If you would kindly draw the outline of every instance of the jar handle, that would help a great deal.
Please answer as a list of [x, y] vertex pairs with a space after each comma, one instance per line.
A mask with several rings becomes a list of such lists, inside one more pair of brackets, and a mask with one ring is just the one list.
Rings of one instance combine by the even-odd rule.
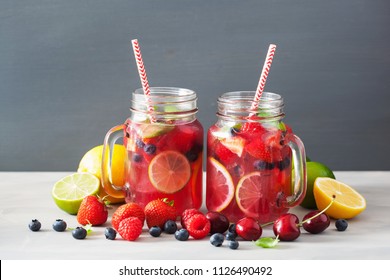
[[304, 145], [300, 138], [294, 134], [290, 133], [286, 136], [287, 144], [292, 150], [292, 157], [294, 165], [294, 176], [293, 195], [286, 197], [285, 206], [290, 208], [295, 206], [301, 203], [305, 196], [306, 192], [306, 158]]
[[125, 126], [123, 123], [122, 125], [118, 125], [110, 129], [107, 133], [105, 137], [103, 146], [102, 163], [101, 169], [102, 173], [101, 179], [101, 183], [106, 193], [111, 196], [117, 198], [125, 198], [123, 187], [114, 185], [112, 181], [112, 176], [111, 169], [114, 146], [115, 143], [118, 139], [123, 137], [124, 133]]

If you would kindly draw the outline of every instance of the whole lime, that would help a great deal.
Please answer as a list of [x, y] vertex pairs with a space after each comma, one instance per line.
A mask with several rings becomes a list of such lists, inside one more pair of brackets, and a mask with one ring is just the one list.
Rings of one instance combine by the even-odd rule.
[[335, 179], [335, 177], [331, 169], [325, 165], [319, 162], [309, 161], [311, 162], [307, 162], [306, 166], [307, 174], [307, 189], [306, 194], [303, 200], [300, 205], [305, 208], [311, 209], [315, 209], [317, 208], [315, 200], [313, 193], [313, 188], [315, 179], [318, 177], [327, 177]]

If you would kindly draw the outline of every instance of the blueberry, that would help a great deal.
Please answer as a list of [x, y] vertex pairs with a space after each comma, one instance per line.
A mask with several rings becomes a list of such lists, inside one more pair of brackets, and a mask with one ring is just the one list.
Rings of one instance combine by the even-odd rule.
[[237, 234], [236, 231], [236, 225], [237, 224], [234, 223], [230, 224], [230, 225], [228, 229], [228, 233], [229, 232]]
[[213, 234], [210, 238], [210, 242], [213, 246], [220, 247], [222, 244], [224, 240], [224, 235], [220, 233], [217, 233]]
[[140, 139], [136, 139], [136, 145], [137, 147], [142, 149], [143, 147], [144, 149], [145, 143]]
[[348, 226], [348, 222], [344, 219], [340, 219], [336, 220], [336, 221], [335, 225], [338, 231], [344, 231], [346, 230]]
[[234, 250], [238, 248], [239, 246], [239, 242], [235, 240], [231, 240], [230, 242], [229, 240], [229, 248]]
[[149, 229], [149, 234], [154, 237], [158, 237], [160, 236], [162, 231], [160, 227], [156, 226], [154, 226]]
[[285, 169], [289, 166], [290, 166], [291, 161], [289, 157], [284, 158], [281, 162], [280, 160], [278, 163], [278, 167], [281, 171]]
[[234, 174], [238, 177], [242, 177], [244, 174], [242, 167], [239, 165], [235, 165], [233, 168], [233, 170]]
[[191, 150], [187, 152], [186, 153], [185, 155], [187, 159], [191, 162], [193, 162], [197, 160], [198, 158], [198, 153], [195, 152]]
[[164, 225], [164, 232], [168, 233], [169, 234], [174, 234], [177, 230], [177, 226], [176, 222], [172, 220], [168, 220]]
[[30, 230], [33, 231], [39, 231], [41, 227], [41, 223], [36, 219], [33, 219], [29, 224], [29, 226], [28, 224]]
[[256, 160], [253, 164], [255, 169], [258, 170], [272, 170], [275, 166], [275, 164], [273, 163], [268, 162], [260, 160]]
[[141, 162], [142, 158], [142, 156], [140, 154], [136, 153], [135, 152], [132, 156], [132, 160], [135, 162]]
[[72, 236], [76, 239], [85, 239], [87, 235], [87, 230], [82, 227], [76, 227], [72, 232]]
[[184, 241], [188, 240], [189, 236], [189, 233], [187, 229], [181, 229], [175, 232], [175, 238], [180, 241]]
[[113, 240], [115, 240], [117, 232], [115, 231], [116, 230], [110, 227], [107, 227], [105, 230], [105, 235], [106, 239]]
[[227, 232], [225, 236], [226, 240], [235, 240], [237, 237], [238, 236], [236, 232]]
[[234, 136], [241, 131], [240, 130], [238, 127], [231, 127], [230, 129], [230, 133], [233, 137]]
[[67, 223], [61, 219], [56, 219], [56, 220], [53, 224], [52, 226], [54, 230], [58, 232], [62, 232], [66, 230], [67, 226]]
[[155, 153], [156, 151], [156, 146], [153, 144], [145, 144], [143, 148], [146, 153], [151, 155]]

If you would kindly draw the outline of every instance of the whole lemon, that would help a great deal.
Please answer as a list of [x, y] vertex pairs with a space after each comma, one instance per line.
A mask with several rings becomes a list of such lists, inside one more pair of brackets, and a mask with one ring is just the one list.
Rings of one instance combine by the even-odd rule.
[[[81, 160], [77, 172], [87, 172], [92, 174], [101, 179], [101, 171], [103, 148], [103, 144], [98, 146], [94, 147], [85, 153]], [[123, 145], [115, 144], [113, 151], [113, 155], [111, 168], [112, 176], [112, 183], [117, 186], [123, 186], [125, 182], [125, 164], [126, 150]], [[107, 199], [112, 203], [120, 203], [124, 202], [124, 198], [115, 198], [107, 195], [103, 187], [101, 185], [99, 192], [99, 196], [102, 197], [107, 196]]]
[[306, 194], [303, 200], [300, 205], [305, 208], [312, 209], [316, 209], [317, 207], [313, 192], [313, 189], [314, 183], [317, 177], [327, 177], [335, 179], [335, 177], [331, 169], [325, 165], [319, 162], [311, 161], [306, 163], [307, 179], [307, 189]]

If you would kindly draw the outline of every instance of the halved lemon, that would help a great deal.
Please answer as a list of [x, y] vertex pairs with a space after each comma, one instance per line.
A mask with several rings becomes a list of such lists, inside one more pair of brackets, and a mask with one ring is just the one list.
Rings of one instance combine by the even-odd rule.
[[100, 186], [100, 181], [95, 175], [88, 173], [74, 173], [64, 177], [55, 183], [52, 189], [52, 196], [55, 202], [59, 208], [66, 212], [70, 214], [77, 214], [79, 208], [82, 201], [85, 196], [97, 194], [99, 190]]
[[154, 157], [150, 163], [148, 170], [149, 178], [153, 186], [159, 191], [164, 193], [171, 194], [180, 191], [188, 182], [191, 176], [191, 169], [190, 164], [187, 158], [182, 154], [178, 152], [172, 150], [168, 150], [161, 153]]
[[330, 208], [325, 212], [331, 217], [335, 219], [348, 219], [352, 218], [356, 216], [366, 209], [366, 201], [364, 197], [351, 187], [346, 184], [331, 178], [323, 177], [318, 177], [314, 183], [313, 192], [316, 203], [319, 210], [325, 209], [329, 205], [334, 195], [335, 197], [334, 202]]
[[229, 173], [223, 165], [213, 157], [208, 157], [208, 166], [207, 170], [208, 174], [207, 179], [206, 205], [209, 211], [221, 211], [225, 209], [230, 203], [234, 197], [234, 189], [235, 189], [233, 181]]

